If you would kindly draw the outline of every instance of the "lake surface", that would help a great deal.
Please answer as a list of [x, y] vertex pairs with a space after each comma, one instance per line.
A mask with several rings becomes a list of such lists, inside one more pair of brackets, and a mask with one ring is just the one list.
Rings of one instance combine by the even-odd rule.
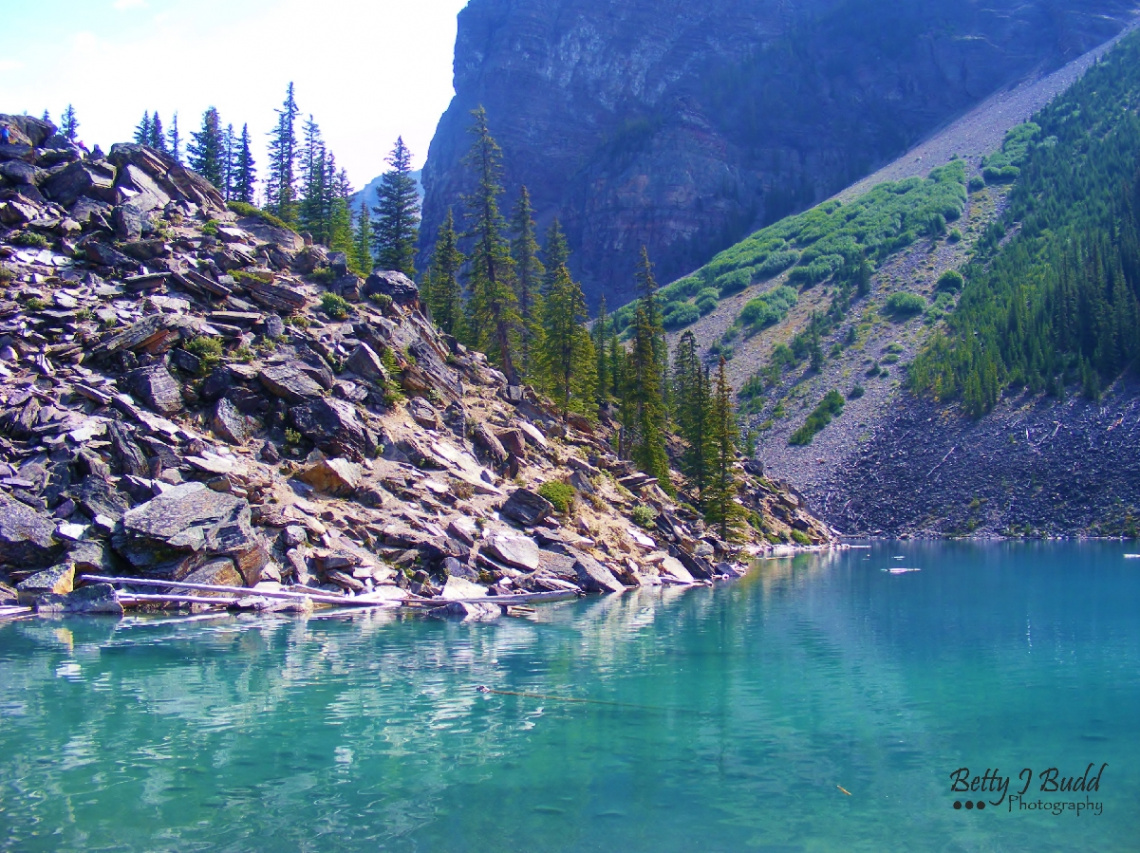
[[[532, 618], [468, 625], [363, 613], [334, 618], [234, 617], [187, 622], [71, 618], [0, 624], [0, 849], [24, 851], [692, 851], [960, 851], [1137, 850], [1140, 826], [1140, 561], [1122, 558], [1137, 546], [1114, 543], [978, 544], [885, 543], [859, 550], [762, 563], [748, 578], [711, 589], [657, 590], [540, 607]], [[1024, 767], [1034, 775], [1024, 801], [1100, 802], [1102, 814], [1009, 809], [1010, 798], [983, 811], [952, 808], [955, 801], [998, 800], [999, 793], [954, 794], [950, 775], [964, 766], [976, 777], [995, 767], [1017, 794]], [[1039, 793], [1038, 774], [1056, 766], [1060, 776], [1094, 776], [1106, 761], [1096, 793]], [[888, 574], [885, 568], [921, 568], [920, 572]]]

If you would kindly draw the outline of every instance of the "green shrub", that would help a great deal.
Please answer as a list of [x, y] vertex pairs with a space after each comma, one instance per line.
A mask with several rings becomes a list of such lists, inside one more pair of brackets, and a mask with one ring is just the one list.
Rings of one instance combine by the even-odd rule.
[[558, 481], [549, 481], [542, 484], [538, 490], [538, 494], [550, 502], [559, 514], [566, 515], [573, 505], [577, 494], [575, 489], [568, 484]]
[[48, 307], [48, 303], [42, 299], [37, 297], [30, 297], [25, 302], [25, 309], [31, 311], [38, 311], [43, 310]]
[[961, 231], [957, 228], [952, 229], [947, 236], [947, 241], [952, 244], [960, 242], [963, 238]]
[[639, 504], [632, 509], [630, 519], [638, 526], [649, 530], [653, 526], [658, 513], [651, 507], [643, 504]]
[[921, 295], [904, 292], [897, 292], [890, 295], [886, 301], [884, 307], [885, 312], [900, 318], [912, 316], [923, 312], [928, 304]]
[[369, 295], [369, 299], [381, 309], [385, 311], [390, 308], [393, 303], [392, 298], [389, 294], [375, 292]]
[[344, 298], [336, 294], [325, 292], [321, 298], [321, 308], [331, 319], [338, 320], [346, 319], [350, 312], [350, 306]]
[[941, 291], [960, 292], [964, 286], [965, 280], [961, 273], [955, 270], [946, 270], [939, 278], [936, 285], [937, 290]]
[[0, 264], [0, 284], [6, 285], [15, 279], [15, 272], [8, 266]]
[[212, 237], [216, 237], [220, 224], [216, 219], [211, 219], [205, 222], [201, 228], [201, 233], [206, 236]]
[[272, 214], [247, 203], [238, 201], [231, 201], [227, 203], [227, 208], [241, 216], [256, 216], [272, 226], [289, 230], [293, 230], [283, 220]]
[[732, 295], [741, 291], [748, 287], [751, 283], [751, 276], [749, 270], [745, 269], [740, 269], [718, 277], [716, 280], [721, 298]]
[[664, 314], [662, 321], [663, 326], [669, 330], [677, 329], [695, 322], [701, 315], [697, 306], [690, 303], [674, 303]]
[[980, 176], [975, 176], [970, 179], [968, 186], [969, 192], [975, 192], [984, 188], [986, 184], [985, 180]]
[[808, 417], [804, 425], [793, 433], [789, 439], [789, 445], [805, 445], [810, 444], [815, 435], [830, 423], [833, 418], [839, 416], [842, 412], [844, 402], [843, 398], [837, 391], [833, 390], [828, 392]]
[[864, 396], [865, 390], [861, 385], [855, 384], [850, 390], [847, 395], [848, 400], [856, 400]]
[[256, 271], [236, 270], [231, 273], [237, 283], [242, 284], [250, 283], [267, 284], [272, 284], [274, 280], [274, 276], [271, 272], [265, 271]]
[[336, 278], [335, 274], [331, 268], [325, 267], [321, 267], [309, 274], [309, 278], [327, 287], [333, 284]]
[[30, 248], [46, 248], [50, 245], [50, 241], [45, 237], [39, 233], [28, 231], [23, 231], [13, 237], [10, 242], [15, 245]]
[[795, 543], [805, 546], [810, 546], [812, 543], [809, 537], [801, 531], [792, 528], [791, 533], [791, 537]]
[[746, 303], [739, 314], [738, 320], [741, 324], [756, 330], [776, 323], [783, 319], [798, 300], [797, 292], [791, 287], [782, 285]]
[[208, 336], [200, 336], [191, 340], [185, 346], [185, 350], [199, 357], [201, 365], [199, 371], [201, 375], [206, 375], [222, 360], [223, 350], [222, 342], [220, 338]]

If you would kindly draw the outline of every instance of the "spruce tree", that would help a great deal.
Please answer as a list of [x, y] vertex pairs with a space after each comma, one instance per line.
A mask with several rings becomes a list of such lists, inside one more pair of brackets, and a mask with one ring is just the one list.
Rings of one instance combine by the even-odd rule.
[[545, 269], [538, 257], [539, 246], [535, 237], [535, 222], [527, 188], [523, 185], [511, 219], [511, 252], [516, 265], [516, 292], [522, 324], [519, 355], [520, 369], [524, 378], [541, 386], [543, 383], [537, 355], [542, 349], [541, 339], [544, 327], [543, 312], [543, 284]]
[[234, 199], [237, 179], [237, 162], [239, 151], [239, 144], [231, 122], [222, 134], [222, 185], [220, 189], [224, 198], [228, 201]]
[[415, 276], [414, 263], [420, 216], [420, 204], [415, 181], [411, 174], [411, 154], [403, 142], [402, 137], [398, 137], [395, 146], [385, 161], [392, 167], [382, 177], [378, 193], [378, 205], [373, 208], [376, 218], [372, 225], [377, 265], [380, 269], [401, 271], [410, 277]]
[[600, 402], [605, 402], [609, 396], [610, 392], [609, 332], [610, 323], [607, 314], [606, 300], [603, 293], [600, 300], [598, 316], [593, 328], [594, 345], [597, 361], [596, 367], [598, 398]]
[[327, 179], [327, 153], [319, 127], [310, 113], [303, 126], [303, 140], [300, 152], [301, 179], [302, 184], [298, 209], [298, 221], [301, 229], [308, 232], [316, 243], [328, 244], [326, 205], [329, 200], [331, 188]]
[[328, 156], [328, 169], [326, 180], [328, 187], [328, 206], [327, 221], [325, 225], [329, 249], [335, 252], [342, 252], [350, 259], [354, 252], [354, 233], [349, 198], [353, 192], [346, 170], [337, 170], [335, 158], [330, 152]]
[[153, 137], [152, 130], [152, 122], [148, 111], [144, 111], [144, 115], [139, 123], [136, 127], [134, 137], [134, 143], [142, 145], [149, 145]]
[[161, 120], [156, 110], [151, 119], [150, 139], [146, 144], [158, 151], [167, 152], [165, 133]]
[[554, 274], [553, 282], [544, 302], [543, 328], [544, 334], [541, 344], [541, 361], [551, 392], [564, 422], [570, 410], [593, 418], [597, 414], [596, 393], [597, 387], [596, 356], [591, 338], [583, 323], [588, 317], [585, 299], [579, 285], [573, 281], [566, 266], [562, 265]]
[[739, 485], [735, 469], [736, 445], [739, 435], [731, 398], [732, 392], [726, 376], [725, 358], [720, 357], [715, 392], [713, 396], [711, 421], [712, 467], [705, 499], [705, 517], [708, 522], [716, 525], [721, 538], [727, 541], [741, 538], [742, 523], [745, 513], [743, 507], [736, 501]]
[[470, 319], [476, 343], [503, 371], [510, 383], [518, 384], [515, 360], [521, 323], [515, 293], [515, 272], [507, 241], [503, 235], [506, 224], [498, 206], [498, 198], [501, 194], [501, 150], [490, 134], [485, 109], [481, 106], [472, 112], [474, 120], [470, 130], [475, 139], [464, 161], [474, 174], [477, 188], [465, 198], [469, 225], [467, 233], [473, 244], [469, 279]]
[[373, 268], [371, 222], [367, 202], [362, 193], [359, 215], [356, 218], [356, 228], [354, 246], [355, 271], [359, 274], [365, 276], [371, 274]]
[[673, 398], [675, 402], [677, 428], [686, 445], [681, 458], [681, 469], [688, 479], [697, 498], [697, 505], [703, 507], [710, 473], [713, 467], [713, 453], [711, 424], [712, 414], [709, 376], [701, 363], [694, 334], [691, 330], [685, 332], [680, 339], [675, 353], [673, 371]]
[[266, 182], [266, 208], [290, 225], [297, 223], [295, 170], [298, 152], [295, 125], [299, 113], [294, 94], [294, 84], [290, 81], [282, 108], [278, 110], [278, 120], [276, 128], [272, 133], [268, 150], [268, 174]]
[[209, 181], [216, 187], [220, 189], [224, 187], [224, 139], [221, 129], [218, 111], [212, 106], [203, 114], [202, 130], [191, 134], [192, 141], [187, 147], [188, 161], [190, 168]]
[[465, 338], [463, 303], [459, 275], [465, 259], [458, 246], [458, 237], [455, 231], [452, 210], [448, 208], [445, 219], [438, 232], [431, 261], [431, 282], [429, 311], [435, 323], [441, 330], [458, 338]]
[[[69, 103], [62, 115], [60, 131], [65, 138], [72, 143], [76, 143], [79, 124], [74, 106]], [[47, 114], [45, 111], [45, 120], [47, 120]]]
[[169, 152], [172, 157], [177, 163], [181, 164], [182, 160], [182, 142], [178, 125], [178, 113], [173, 114], [171, 126], [168, 132]]
[[233, 200], [253, 205], [255, 195], [256, 177], [255, 162], [252, 155], [248, 124], [243, 124], [243, 129], [238, 145], [232, 196]]
[[671, 491], [668, 460], [665, 448], [665, 411], [661, 388], [656, 343], [656, 330], [650, 321], [644, 302], [639, 302], [635, 312], [634, 332], [624, 393], [629, 403], [627, 407], [627, 427], [630, 456], [640, 470], [657, 478], [659, 485]]
[[544, 278], [543, 293], [547, 292], [552, 285], [554, 275], [561, 266], [569, 264], [569, 247], [559, 221], [556, 217], [548, 228], [545, 236], [543, 252], [543, 261], [546, 271]]
[[657, 366], [656, 382], [666, 413], [671, 408], [669, 398], [669, 388], [666, 379], [668, 355], [661, 311], [657, 299], [656, 292], [658, 288], [646, 247], [642, 245], [636, 272], [636, 277], [640, 298], [640, 304], [643, 308], [651, 331], [654, 362]]

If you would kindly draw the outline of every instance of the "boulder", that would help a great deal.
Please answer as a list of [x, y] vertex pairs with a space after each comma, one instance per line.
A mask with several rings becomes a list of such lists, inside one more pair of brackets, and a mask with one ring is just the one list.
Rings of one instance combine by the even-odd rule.
[[164, 415], [169, 415], [182, 411], [184, 404], [180, 386], [162, 363], [135, 370], [126, 375], [126, 384], [132, 394], [152, 410]]
[[364, 379], [383, 385], [389, 378], [388, 373], [377, 353], [367, 343], [361, 343], [355, 349], [345, 364], [346, 368]]
[[299, 475], [301, 480], [319, 491], [338, 496], [351, 496], [359, 486], [362, 471], [360, 466], [345, 459], [334, 458], [320, 460], [307, 468]]
[[242, 445], [250, 436], [250, 425], [248, 420], [228, 398], [222, 397], [216, 403], [211, 421], [211, 428], [216, 435], [231, 444]]
[[12, 142], [37, 148], [42, 147], [44, 143], [56, 135], [58, 129], [52, 122], [28, 115], [16, 115], [0, 114], [0, 124], [9, 127]]
[[555, 512], [554, 507], [550, 502], [535, 492], [525, 488], [518, 488], [500, 508], [500, 512], [503, 516], [513, 520], [525, 526], [534, 526]]
[[425, 429], [438, 430], [440, 425], [438, 411], [427, 401], [421, 398], [413, 398], [408, 404], [407, 409], [408, 413], [417, 424]]
[[478, 573], [467, 564], [462, 562], [456, 558], [448, 556], [443, 560], [443, 568], [447, 573], [450, 578], [459, 578], [469, 581], [478, 581]]
[[256, 577], [269, 558], [260, 540], [252, 528], [250, 507], [246, 500], [229, 494], [210, 490], [200, 483], [187, 483], [174, 487], [124, 514], [114, 541], [116, 549], [137, 568], [151, 574], [179, 579], [198, 567], [211, 556], [232, 556], [243, 577]]
[[290, 229], [276, 226], [257, 216], [240, 217], [237, 222], [238, 227], [246, 231], [260, 242], [273, 244], [290, 258], [304, 248], [304, 240], [300, 235]]
[[491, 604], [471, 603], [453, 601], [444, 606], [435, 608], [428, 611], [427, 615], [434, 618], [447, 619], [454, 619], [464, 621], [487, 621], [499, 618], [503, 612], [500, 606]]
[[496, 436], [488, 429], [484, 423], [477, 423], [474, 428], [474, 443], [481, 449], [494, 465], [498, 466], [506, 463], [508, 456], [506, 449]]
[[13, 568], [50, 566], [62, 550], [62, 544], [54, 539], [55, 523], [26, 505], [11, 498], [0, 490], [0, 564]]
[[466, 516], [460, 516], [451, 520], [447, 527], [447, 532], [449, 536], [462, 543], [469, 546], [473, 545], [476, 539], [479, 535], [479, 529], [474, 520]]
[[[220, 586], [245, 586], [245, 580], [238, 572], [232, 559], [223, 557], [211, 560], [184, 577], [181, 581], [187, 583], [204, 584]], [[216, 596], [228, 594], [206, 591], [195, 591], [194, 595]]]
[[259, 373], [258, 377], [263, 386], [271, 393], [291, 404], [298, 404], [321, 397], [323, 388], [309, 376], [300, 363], [292, 362], [284, 364], [268, 366]]
[[488, 593], [487, 587], [480, 585], [469, 580], [455, 575], [450, 575], [441, 592], [441, 598], [453, 601], [467, 599], [474, 599], [486, 597]]
[[148, 226], [148, 220], [144, 211], [132, 203], [124, 203], [113, 208], [111, 221], [117, 239], [125, 241], [137, 241], [141, 239], [143, 232]]
[[594, 558], [587, 554], [574, 550], [570, 550], [574, 560], [573, 568], [576, 574], [579, 585], [588, 592], [598, 592], [603, 593], [624, 591], [625, 587], [614, 575], [611, 571]]
[[419, 303], [419, 293], [418, 286], [402, 272], [394, 271], [376, 271], [367, 278], [363, 286], [361, 293], [363, 297], [368, 298], [375, 294], [381, 294], [390, 297], [394, 304], [410, 307], [417, 307]]
[[320, 449], [329, 455], [345, 457], [352, 461], [361, 461], [374, 443], [359, 421], [354, 407], [342, 401], [327, 399], [318, 399], [301, 406], [295, 406], [289, 410], [290, 421], [302, 435], [311, 440]]
[[81, 196], [86, 196], [110, 203], [115, 203], [114, 184], [116, 173], [114, 167], [107, 163], [82, 160], [72, 163], [50, 177], [41, 187], [45, 196], [65, 207], [71, 207]]
[[670, 578], [677, 583], [688, 584], [696, 582], [693, 576], [677, 558], [671, 556], [667, 556], [660, 562], [660, 573], [662, 577]]
[[118, 592], [111, 584], [101, 583], [82, 587], [67, 594], [48, 594], [41, 597], [36, 604], [37, 611], [41, 613], [59, 613], [123, 615], [124, 609], [118, 598]]
[[69, 563], [57, 565], [33, 575], [16, 586], [19, 603], [25, 606], [31, 606], [44, 596], [50, 594], [65, 595], [73, 590], [75, 569], [73, 564]]
[[529, 571], [535, 570], [539, 567], [540, 559], [539, 547], [530, 537], [502, 532], [496, 532], [483, 542], [482, 550], [498, 561], [513, 568]]

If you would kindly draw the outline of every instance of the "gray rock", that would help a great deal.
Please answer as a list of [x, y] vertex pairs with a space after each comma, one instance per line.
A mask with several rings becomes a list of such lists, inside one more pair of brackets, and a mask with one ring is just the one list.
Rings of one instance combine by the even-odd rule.
[[482, 423], [477, 423], [474, 428], [474, 442], [496, 466], [504, 464], [507, 460], [508, 456], [507, 452], [503, 445], [493, 433]]
[[299, 476], [302, 481], [322, 492], [337, 496], [351, 496], [359, 486], [362, 472], [359, 465], [344, 459], [333, 458], [319, 460], [304, 470]]
[[149, 223], [144, 212], [131, 202], [115, 206], [112, 213], [112, 223], [116, 237], [121, 240], [128, 241], [135, 241], [140, 240], [143, 232]]
[[260, 372], [258, 378], [268, 391], [292, 404], [299, 404], [322, 396], [322, 387], [311, 378], [299, 363], [292, 362], [287, 364], [268, 366]]
[[[223, 557], [211, 560], [184, 577], [181, 582], [222, 586], [241, 586], [246, 585], [244, 579], [238, 572], [232, 559]], [[217, 596], [227, 594], [214, 592], [208, 591], [195, 591], [195, 595]]]
[[526, 488], [520, 488], [515, 491], [499, 510], [501, 514], [525, 526], [533, 526], [549, 516], [554, 512], [554, 507], [550, 502], [536, 493]]
[[267, 315], [264, 322], [265, 324], [264, 333], [266, 337], [274, 340], [282, 337], [285, 332], [285, 323], [279, 315], [270, 313], [272, 314]]
[[412, 307], [418, 306], [419, 300], [419, 294], [418, 285], [400, 271], [376, 271], [367, 278], [362, 289], [362, 295], [366, 298], [376, 294], [388, 295], [395, 304]]
[[11, 568], [25, 568], [51, 565], [64, 547], [54, 539], [55, 524], [51, 519], [37, 512], [26, 505], [12, 499], [5, 492], [0, 492], [0, 563]]
[[114, 191], [114, 184], [116, 173], [115, 168], [106, 162], [84, 161], [76, 161], [50, 177], [42, 186], [42, 190], [47, 197], [66, 207], [71, 207], [81, 196], [87, 196], [111, 203], [115, 202]]
[[509, 566], [523, 570], [532, 571], [539, 567], [540, 560], [539, 547], [531, 538], [517, 534], [497, 533], [491, 535], [483, 544], [482, 549], [494, 558]]
[[360, 343], [346, 362], [346, 368], [364, 379], [383, 385], [389, 378], [388, 373], [376, 352], [367, 343]]
[[624, 585], [614, 577], [613, 573], [598, 561], [589, 555], [572, 549], [571, 553], [574, 558], [574, 570], [577, 575], [579, 585], [588, 592], [620, 592], [624, 590]]
[[75, 569], [71, 562], [57, 565], [33, 575], [17, 585], [18, 600], [21, 605], [28, 606], [35, 604], [42, 597], [49, 594], [65, 595], [73, 590]]
[[460, 561], [453, 557], [447, 557], [443, 562], [443, 569], [448, 573], [449, 577], [455, 577], [474, 582], [478, 580], [479, 574], [467, 564]]
[[333, 456], [341, 456], [353, 461], [361, 461], [374, 443], [358, 420], [354, 406], [337, 400], [319, 399], [302, 406], [293, 407], [289, 411], [290, 420], [298, 431], [324, 452]]
[[407, 410], [409, 414], [417, 424], [425, 429], [438, 430], [440, 425], [438, 412], [430, 403], [421, 398], [414, 398], [408, 403]]
[[82, 587], [65, 595], [51, 594], [42, 596], [36, 604], [37, 611], [41, 613], [59, 613], [123, 615], [124, 609], [119, 600], [117, 591], [111, 584], [101, 583]]
[[497, 605], [474, 603], [466, 603], [453, 601], [444, 606], [435, 608], [428, 611], [427, 615], [434, 618], [447, 619], [454, 619], [464, 621], [489, 621], [499, 618], [502, 613], [501, 607]]
[[216, 435], [231, 444], [242, 445], [249, 438], [250, 430], [250, 425], [248, 420], [228, 398], [222, 397], [217, 401], [211, 421], [211, 428]]
[[441, 592], [441, 597], [452, 601], [485, 597], [489, 594], [487, 588], [457, 575], [451, 574]]
[[471, 546], [479, 534], [479, 529], [474, 520], [466, 516], [461, 516], [451, 520], [448, 525], [447, 532], [450, 536], [466, 545]]
[[149, 408], [163, 415], [169, 415], [182, 411], [184, 404], [180, 386], [162, 363], [133, 371], [126, 376], [127, 386], [134, 395]]

